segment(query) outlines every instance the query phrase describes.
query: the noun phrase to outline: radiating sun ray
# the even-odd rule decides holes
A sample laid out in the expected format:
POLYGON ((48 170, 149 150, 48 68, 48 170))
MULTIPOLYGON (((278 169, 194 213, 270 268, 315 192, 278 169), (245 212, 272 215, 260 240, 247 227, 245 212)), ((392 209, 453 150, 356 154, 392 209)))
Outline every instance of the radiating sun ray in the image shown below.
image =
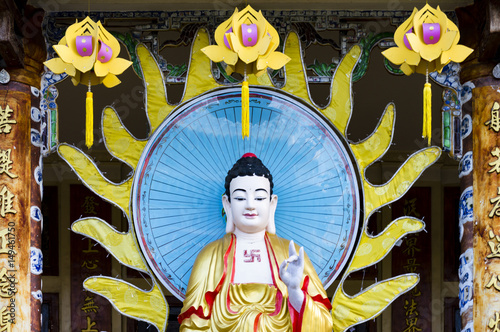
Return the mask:
POLYGON ((99 170, 96 164, 85 154, 80 150, 74 147, 62 143, 58 148, 59 155, 70 165, 78 176, 84 183, 87 187, 106 200, 116 205, 125 212, 128 217, 130 214, 129 205, 132 183, 132 179, 127 180, 119 184, 115 184, 109 181, 99 170))
POLYGON ((82 218, 72 224, 71 229, 76 233, 92 237, 96 241, 107 248, 114 257, 122 264, 147 273, 148 270, 142 256, 139 251, 129 250, 136 245, 134 235, 132 232, 122 233, 115 230, 106 222, 98 218, 82 218))
MULTIPOLYGON (((350 296, 344 293, 344 281, 350 273, 374 264, 386 256, 398 240, 410 233, 418 232, 424 228, 424 222, 410 217, 404 217, 394 220, 380 235, 370 236, 366 231, 368 216, 382 206, 400 198, 411 186, 425 169, 437 160, 441 151, 434 147, 421 150, 411 156, 388 182, 382 185, 373 185, 365 177, 365 169, 382 157, 390 146, 395 120, 395 107, 390 103, 373 134, 362 142, 349 144, 359 168, 364 196, 361 237, 332 300, 334 331, 344 331, 353 326, 376 316, 399 296, 416 285, 419 279, 417 274, 408 274, 395 277, 373 285, 356 295, 350 296)), ((168 305, 154 276, 144 259, 134 233, 130 208, 132 183, 137 174, 119 184, 112 183, 101 174, 96 164, 80 150, 62 143, 59 147, 59 154, 74 170, 86 186, 124 211, 129 221, 129 230, 125 234, 115 230, 104 221, 97 218, 84 218, 73 223, 72 230, 93 239, 101 244, 123 264, 135 269, 146 272, 151 276, 153 284, 150 290, 142 290, 124 281, 106 277, 90 277, 84 283, 85 288, 106 298, 124 315, 151 323, 161 331, 165 331, 168 317, 168 305)), ((352 111, 352 97, 351 76, 361 53, 360 46, 354 46, 342 60, 334 73, 331 85, 330 103, 323 110, 315 106, 309 94, 306 74, 301 52, 299 37, 294 33, 290 33, 285 42, 285 53, 293 59, 285 67, 286 83, 282 90, 299 97, 315 107, 345 136, 352 111)), ((162 72, 149 50, 143 45, 138 45, 137 51, 145 84, 146 95, 145 102, 147 116, 151 126, 150 136, 177 106, 168 104, 162 72)), ((137 139, 130 134, 112 108, 106 108, 103 113, 102 126, 106 147, 112 155, 136 169, 140 157, 148 141, 137 139)), ((191 52, 191 56, 182 103, 187 101, 207 91, 220 86, 212 77, 210 60, 199 50, 210 44, 206 30, 200 30, 195 37, 191 52)), ((267 74, 258 78, 251 76, 248 81, 253 84, 273 86, 267 74)))
POLYGON ((104 142, 108 151, 115 157, 135 169, 145 146, 147 144, 147 140, 137 140, 124 126, 117 114, 115 110, 109 107, 106 107, 103 113, 102 123, 104 142))

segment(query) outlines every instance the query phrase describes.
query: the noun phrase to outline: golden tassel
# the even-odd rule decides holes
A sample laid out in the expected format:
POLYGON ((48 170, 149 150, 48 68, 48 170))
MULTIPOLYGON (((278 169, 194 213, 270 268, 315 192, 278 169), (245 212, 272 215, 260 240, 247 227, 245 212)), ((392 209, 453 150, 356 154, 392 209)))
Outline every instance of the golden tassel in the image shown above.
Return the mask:
POLYGON ((90 90, 90 85, 89 87, 89 91, 87 92, 86 103, 86 145, 89 149, 92 147, 93 143, 93 94, 90 90))
POLYGON ((422 136, 427 139, 429 147, 431 145, 432 125, 432 100, 431 83, 426 82, 424 86, 423 95, 423 103, 424 107, 423 112, 423 127, 422 136))
POLYGON ((242 84, 241 100, 242 102, 242 138, 249 137, 250 130, 249 109, 249 86, 245 76, 245 80, 242 84))

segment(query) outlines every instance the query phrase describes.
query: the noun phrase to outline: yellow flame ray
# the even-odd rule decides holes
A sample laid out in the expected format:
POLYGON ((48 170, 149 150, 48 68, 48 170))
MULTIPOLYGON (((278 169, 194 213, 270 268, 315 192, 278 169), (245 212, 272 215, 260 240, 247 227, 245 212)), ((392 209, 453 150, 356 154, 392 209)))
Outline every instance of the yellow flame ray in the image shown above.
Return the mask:
POLYGON ((398 297, 412 288, 418 283, 419 279, 418 275, 414 274, 406 274, 380 282, 371 286, 361 293, 356 295, 355 297, 351 297, 342 292, 337 291, 335 295, 335 300, 332 304, 333 332, 345 331, 350 327, 359 324, 375 317, 398 297))
POLYGON ((115 110, 107 106, 103 112, 102 123, 104 142, 108 151, 115 157, 135 169, 145 146, 147 144, 147 140, 137 140, 124 126, 117 114, 115 110))
POLYGON ((307 73, 306 73, 302 59, 300 42, 297 33, 292 32, 286 37, 285 42, 284 53, 292 59, 284 66, 285 74, 285 85, 282 90, 301 98, 305 101, 312 103, 308 92, 307 73))
POLYGON ((425 226, 424 222, 418 219, 411 217, 401 217, 391 222, 382 233, 376 236, 371 236, 366 233, 366 228, 363 232, 354 256, 352 262, 346 272, 346 276, 353 271, 359 270, 372 265, 378 262, 387 255, 397 241, 410 233, 420 232, 425 226))
POLYGON ((200 29, 197 34, 192 45, 190 62, 182 102, 193 98, 202 92, 208 91, 215 88, 221 86, 214 80, 211 69, 211 60, 202 53, 201 49, 209 45, 210 45, 208 34, 205 29, 200 29))
POLYGON ((127 216, 130 216, 129 202, 132 184, 132 178, 119 184, 114 184, 108 181, 108 179, 104 177, 94 162, 85 154, 76 148, 65 144, 60 144, 58 148, 59 155, 63 159, 72 167, 75 172, 88 188, 104 199, 114 204, 124 211, 127 216))
POLYGON ((144 45, 139 44, 136 49, 138 57, 139 58, 146 89, 146 108, 147 116, 150 122, 151 130, 150 132, 153 133, 167 115, 172 111, 175 106, 168 104, 166 90, 162 73, 155 59, 148 49, 144 45))
POLYGON ((332 80, 330 102, 328 106, 320 110, 337 128, 346 137, 346 131, 352 112, 352 90, 351 86, 352 74, 361 54, 361 49, 358 45, 354 45, 340 62, 335 72, 332 80))
POLYGON ((155 283, 151 291, 144 291, 129 283, 109 277, 89 277, 84 282, 84 286, 87 290, 100 295, 108 299, 118 311, 124 315, 147 322, 153 325, 160 331, 165 331, 167 325, 169 310, 168 306, 161 290, 155 283), (149 310, 144 310, 144 308, 152 308, 149 310))
POLYGON ((430 147, 421 150, 410 156, 400 169, 396 173, 385 185, 375 186, 364 180, 363 186, 365 197, 365 216, 369 216, 373 211, 402 197, 425 169, 436 161, 440 157, 441 151, 438 147, 430 147))
POLYGON ((98 218, 83 218, 74 222, 71 227, 72 231, 89 237, 101 244, 122 264, 132 268, 146 272, 148 272, 148 270, 141 254, 132 229, 125 233, 121 233, 114 229, 106 222, 98 218), (134 248, 137 250, 130 250, 134 248))
POLYGON ((367 167, 381 157, 389 147, 392 141, 393 129, 395 122, 395 108, 393 103, 388 104, 380 121, 376 129, 371 136, 370 136, 365 140, 359 143, 354 144, 350 144, 352 150, 360 168, 360 172, 364 179, 364 174, 367 167))

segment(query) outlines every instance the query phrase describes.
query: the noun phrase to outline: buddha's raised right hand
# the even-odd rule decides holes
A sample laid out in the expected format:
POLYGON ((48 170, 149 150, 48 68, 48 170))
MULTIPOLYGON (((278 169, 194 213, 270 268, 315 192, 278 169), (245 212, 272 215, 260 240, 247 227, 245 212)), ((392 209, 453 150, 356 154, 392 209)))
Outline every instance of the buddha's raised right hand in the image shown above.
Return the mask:
POLYGON ((293 240, 289 243, 289 258, 285 260, 281 263, 279 272, 281 280, 284 282, 288 289, 288 299, 296 311, 300 313, 304 299, 304 295, 300 287, 304 269, 304 250, 302 246, 299 250, 299 254, 297 254, 293 240))

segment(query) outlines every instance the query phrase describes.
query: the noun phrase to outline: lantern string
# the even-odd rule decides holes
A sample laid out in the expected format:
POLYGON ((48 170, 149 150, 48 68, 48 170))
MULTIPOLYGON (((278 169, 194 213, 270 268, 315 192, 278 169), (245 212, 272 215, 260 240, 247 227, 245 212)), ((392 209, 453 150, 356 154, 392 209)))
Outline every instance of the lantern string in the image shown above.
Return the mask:
POLYGON ((242 83, 241 101, 242 103, 242 115, 241 113, 242 121, 242 137, 243 139, 247 137, 249 137, 249 130, 250 132, 249 123, 249 87, 247 77, 246 65, 245 63, 244 72, 244 79, 242 83))

